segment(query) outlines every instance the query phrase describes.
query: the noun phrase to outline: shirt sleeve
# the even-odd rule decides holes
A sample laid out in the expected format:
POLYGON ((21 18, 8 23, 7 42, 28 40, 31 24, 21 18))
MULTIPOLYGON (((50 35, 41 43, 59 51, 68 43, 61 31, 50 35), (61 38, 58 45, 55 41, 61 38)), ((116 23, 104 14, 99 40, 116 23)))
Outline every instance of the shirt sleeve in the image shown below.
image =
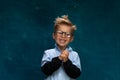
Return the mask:
POLYGON ((65 62, 63 64, 64 69, 68 76, 69 76, 74 79, 75 79, 80 76, 81 72, 81 68, 80 61, 78 54, 73 57, 75 58, 71 58, 74 60, 69 59, 65 62))
POLYGON ((45 53, 45 55, 43 56, 41 69, 44 74, 48 76, 50 75, 55 71, 61 66, 62 61, 57 57, 52 58, 52 60, 50 60, 50 56, 45 53))

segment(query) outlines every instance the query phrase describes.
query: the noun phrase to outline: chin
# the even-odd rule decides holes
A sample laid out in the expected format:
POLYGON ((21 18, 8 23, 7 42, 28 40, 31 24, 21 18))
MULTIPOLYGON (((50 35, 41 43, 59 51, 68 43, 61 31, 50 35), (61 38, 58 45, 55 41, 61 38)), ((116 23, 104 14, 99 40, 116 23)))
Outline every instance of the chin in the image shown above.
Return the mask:
POLYGON ((60 47, 65 47, 67 45, 63 44, 59 44, 60 47))

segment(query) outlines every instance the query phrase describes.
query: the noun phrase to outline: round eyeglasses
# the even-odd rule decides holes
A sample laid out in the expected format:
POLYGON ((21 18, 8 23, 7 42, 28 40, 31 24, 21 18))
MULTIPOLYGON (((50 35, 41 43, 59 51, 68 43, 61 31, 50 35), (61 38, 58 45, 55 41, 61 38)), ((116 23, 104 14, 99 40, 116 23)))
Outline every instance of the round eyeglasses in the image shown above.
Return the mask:
POLYGON ((64 32, 59 30, 54 32, 59 36, 63 36, 64 35, 69 38, 72 37, 71 33, 67 32, 64 32))

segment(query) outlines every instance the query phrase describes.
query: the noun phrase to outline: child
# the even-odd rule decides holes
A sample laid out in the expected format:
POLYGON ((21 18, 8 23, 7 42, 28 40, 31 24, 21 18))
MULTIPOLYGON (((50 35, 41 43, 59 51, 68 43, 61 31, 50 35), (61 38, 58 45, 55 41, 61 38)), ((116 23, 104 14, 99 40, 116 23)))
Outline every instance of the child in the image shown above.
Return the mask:
POLYGON ((45 52, 43 56, 41 66, 41 70, 42 70, 44 74, 48 76, 46 80, 74 80, 78 77, 80 76, 81 72, 81 68, 80 59, 78 53, 72 50, 72 49, 68 44, 73 41, 74 35, 74 31, 76 30, 76 26, 72 24, 73 23, 69 20, 67 15, 64 15, 64 16, 56 18, 54 27, 53 38, 55 40, 56 44, 55 43, 55 48, 47 50, 45 52))

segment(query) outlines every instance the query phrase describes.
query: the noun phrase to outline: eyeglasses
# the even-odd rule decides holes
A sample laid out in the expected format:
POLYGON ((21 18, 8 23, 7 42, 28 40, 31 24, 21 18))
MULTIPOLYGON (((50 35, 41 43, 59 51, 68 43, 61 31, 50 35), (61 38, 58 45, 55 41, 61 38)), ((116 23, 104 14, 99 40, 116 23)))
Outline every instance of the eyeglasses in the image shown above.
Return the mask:
POLYGON ((71 33, 67 32, 64 32, 59 30, 54 32, 59 36, 63 36, 64 35, 68 37, 68 38, 72 37, 71 33))

